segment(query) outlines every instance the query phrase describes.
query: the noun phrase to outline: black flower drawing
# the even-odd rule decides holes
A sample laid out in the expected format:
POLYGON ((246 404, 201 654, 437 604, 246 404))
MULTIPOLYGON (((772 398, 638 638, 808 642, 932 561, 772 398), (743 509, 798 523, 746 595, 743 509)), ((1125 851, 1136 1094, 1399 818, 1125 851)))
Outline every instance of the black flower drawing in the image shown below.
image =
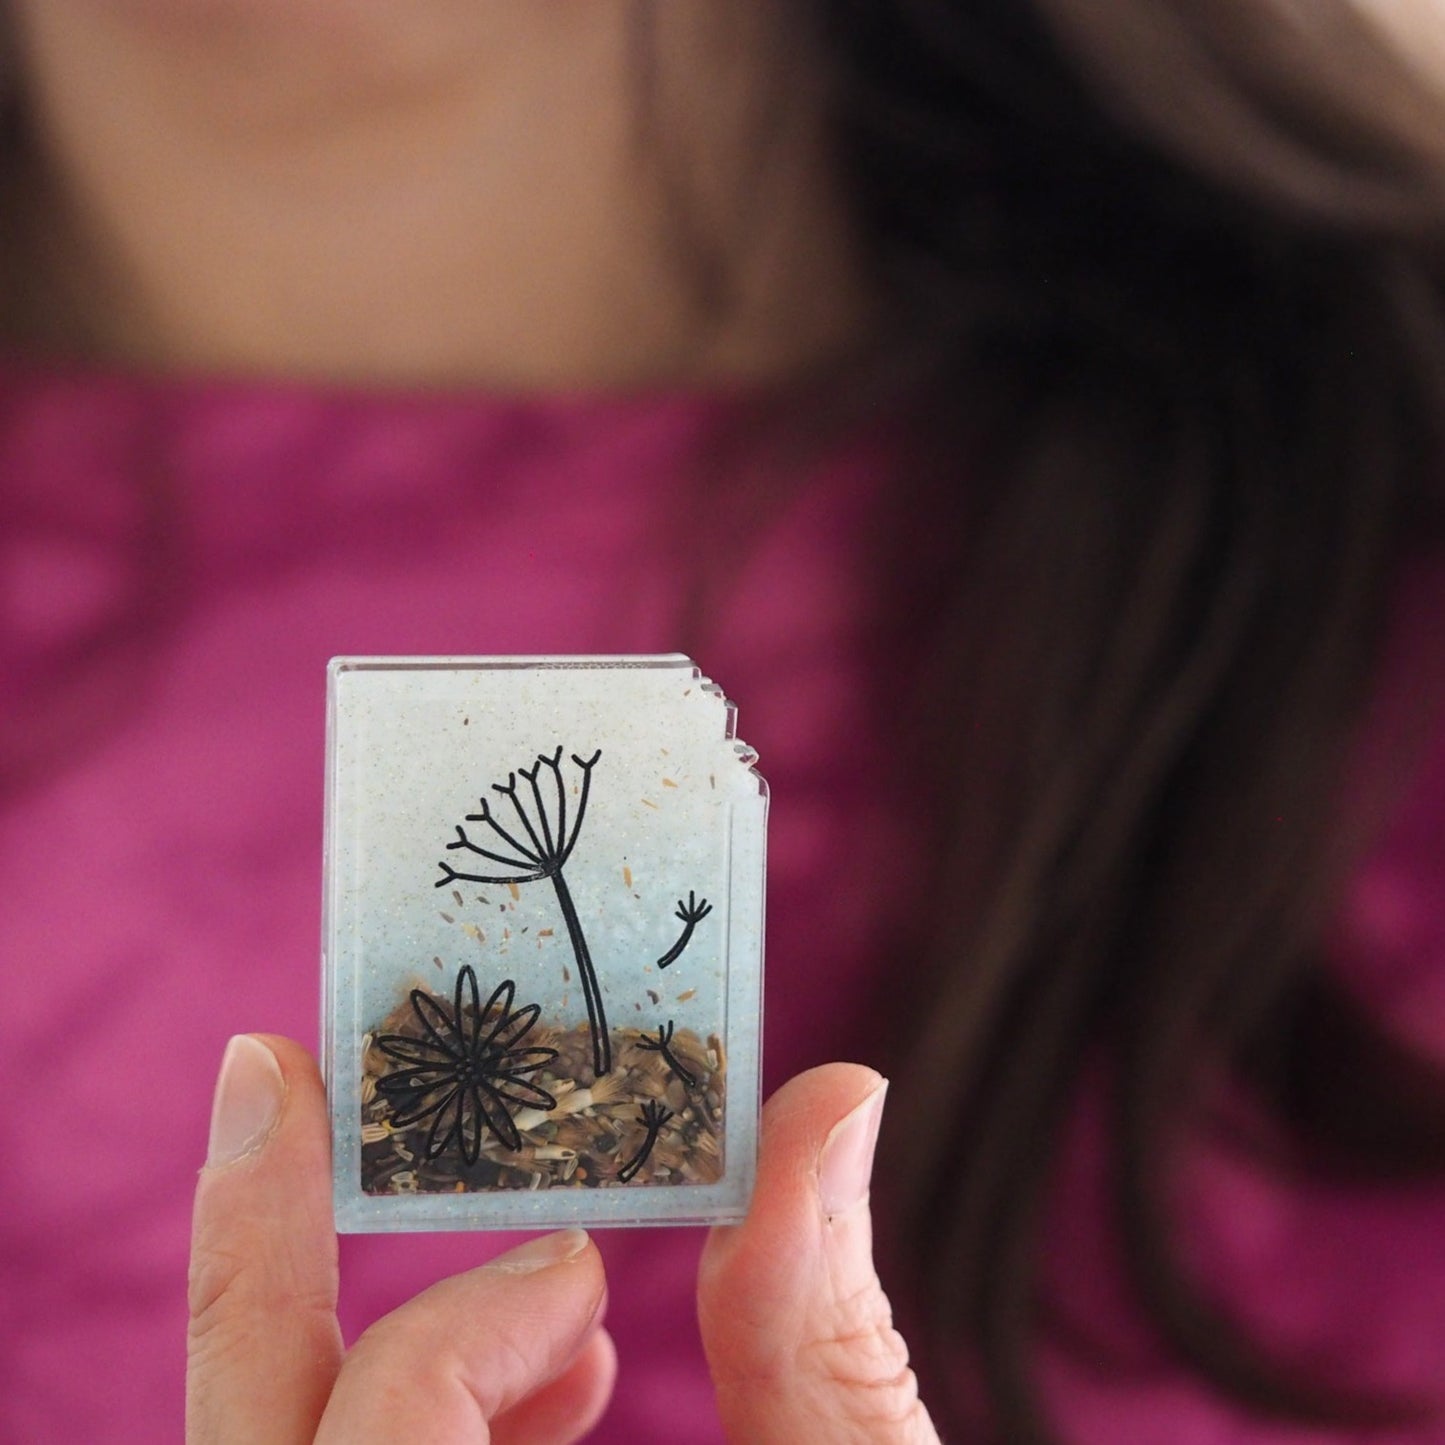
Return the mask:
POLYGON ((643 1139, 635 1154, 618 1172, 617 1178, 620 1183, 630 1183, 650 1156, 661 1130, 674 1115, 673 1111, 658 1101, 649 1100, 643 1103, 638 1116, 646 1131, 643 1139))
POLYGON ((411 991, 410 1002, 423 1036, 379 1035, 374 1042, 380 1052, 406 1066, 379 1078, 376 1089, 392 1104, 394 1128, 405 1128, 432 1119, 425 1145, 425 1158, 436 1159, 455 1141, 467 1165, 477 1163, 485 1127, 515 1152, 522 1144, 511 1113, 512 1107, 556 1108, 556 1098, 524 1077, 556 1057, 557 1049, 519 1046, 536 1023, 540 1009, 535 1002, 513 1012, 514 981, 502 981, 482 1007, 475 972, 468 964, 459 972, 452 1009, 419 988, 411 991))
POLYGON ((697 926, 712 910, 712 905, 705 899, 697 899, 695 893, 690 890, 686 901, 679 899, 675 915, 684 925, 682 932, 668 951, 656 960, 656 966, 660 969, 666 969, 680 957, 687 947, 697 926))
POLYGON ((668 1020, 664 1025, 660 1026, 656 1038, 646 1035, 638 1039, 637 1047, 643 1051, 659 1053, 663 1059, 687 1088, 694 1087, 697 1081, 694 1075, 683 1066, 671 1049, 671 1044, 674 1033, 674 1021, 668 1020))
POLYGON ((599 749, 587 760, 573 753, 570 760, 581 772, 580 794, 569 826, 567 794, 561 767, 563 749, 559 745, 551 755, 539 753, 530 770, 521 767, 508 775, 507 784, 492 784, 492 790, 504 800, 505 822, 496 815, 488 798, 481 797, 477 813, 466 815, 466 821, 482 825, 476 834, 490 846, 483 846, 460 825, 455 825, 456 838, 444 846, 450 851, 461 850, 499 866, 484 873, 459 871, 443 859, 436 887, 446 887, 458 880, 488 884, 521 884, 547 879, 552 882, 576 961, 588 1015, 595 1075, 600 1077, 612 1068, 611 1042, 601 991, 580 918, 562 870, 576 845, 584 821, 591 785, 591 774, 601 755, 599 749), (517 780, 519 776, 526 781, 531 800, 523 800, 517 780))

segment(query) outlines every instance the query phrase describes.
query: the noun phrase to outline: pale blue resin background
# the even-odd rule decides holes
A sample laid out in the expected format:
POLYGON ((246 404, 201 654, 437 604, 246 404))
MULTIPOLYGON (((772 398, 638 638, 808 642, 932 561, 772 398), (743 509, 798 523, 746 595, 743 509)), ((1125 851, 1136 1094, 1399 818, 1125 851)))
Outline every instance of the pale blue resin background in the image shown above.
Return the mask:
MULTIPOLYGON (((687 657, 523 659, 336 659, 330 673, 325 1052, 333 1107, 338 1226, 365 1230, 601 1223, 675 1222, 735 1217, 746 1207, 756 1147, 766 789, 733 731, 733 708, 687 657), (510 871, 464 850, 446 850, 460 823, 474 843, 507 852, 484 825, 464 821, 485 792, 502 825, 518 834, 516 814, 492 786, 560 745, 570 809, 582 774, 570 757, 602 753, 592 772, 585 820, 564 872, 589 945, 610 1027, 655 1030, 665 1022, 723 1039, 728 1060, 725 1176, 717 1185, 368 1198, 359 1190, 359 1039, 419 986, 450 995, 461 965, 472 964, 484 999, 503 978, 516 981, 516 1006, 537 1002, 543 1021, 573 1024, 587 1020, 577 967, 552 882, 545 879, 516 885, 458 882, 436 887, 443 859, 460 872, 503 873, 510 871), (713 904, 680 958, 664 972, 655 965, 683 929, 674 911, 690 890, 713 904)), ((520 794, 535 817, 527 783, 519 777, 520 794)))

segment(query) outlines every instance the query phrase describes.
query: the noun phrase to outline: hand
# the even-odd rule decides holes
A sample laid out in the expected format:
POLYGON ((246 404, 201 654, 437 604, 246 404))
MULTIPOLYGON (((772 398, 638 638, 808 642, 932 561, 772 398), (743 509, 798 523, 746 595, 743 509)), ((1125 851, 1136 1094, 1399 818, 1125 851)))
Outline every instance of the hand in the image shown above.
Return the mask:
POLYGON ((857 1065, 832 1064, 798 1075, 775 1094, 764 1108, 758 1180, 749 1216, 740 1226, 714 1229, 702 1258, 699 1281, 699 1319, 726 1434, 739 1445, 938 1445, 938 1436, 918 1395, 905 1343, 892 1326, 891 1309, 872 1265, 868 1183, 887 1082, 857 1065))
MULTIPOLYGON (((585 1435, 604 1410, 616 1373, 616 1354, 601 1322, 607 1292, 599 1254, 579 1230, 546 1236, 424 1292, 374 1325, 345 1353, 335 1315, 337 1264, 330 1196, 328 1120, 322 1084, 309 1054, 283 1039, 245 1036, 231 1044, 218 1088, 208 1163, 197 1190, 192 1248, 187 1423, 189 1445, 272 1445, 424 1437, 438 1445, 564 1445, 585 1435)), ((884 1083, 870 1070, 836 1064, 801 1076, 780 1090, 765 1109, 757 1194, 747 1222, 712 1232, 699 1286, 700 1317, 726 1430, 738 1445, 840 1441, 908 1445, 936 1443, 871 1264, 867 1180, 884 1083)))
POLYGON ((564 1445, 583 1436, 606 1407, 615 1373, 615 1352, 601 1323, 606 1291, 600 1255, 581 1230, 544 1236, 465 1274, 440 1282, 376 1323, 345 1353, 336 1319, 337 1253, 331 1199, 328 1113, 321 1079, 309 1054, 283 1038, 242 1036, 228 1047, 213 1114, 209 1158, 196 1191, 191 1259, 187 1423, 188 1445, 355 1445, 358 1441, 424 1439, 437 1445, 564 1445))

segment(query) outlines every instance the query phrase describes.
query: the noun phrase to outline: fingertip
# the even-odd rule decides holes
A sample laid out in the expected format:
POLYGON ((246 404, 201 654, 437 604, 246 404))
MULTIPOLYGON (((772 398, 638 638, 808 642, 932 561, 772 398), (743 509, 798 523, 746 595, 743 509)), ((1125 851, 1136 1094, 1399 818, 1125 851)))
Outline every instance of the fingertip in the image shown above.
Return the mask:
POLYGON ((496 1257, 480 1268, 484 1270, 506 1274, 526 1274, 577 1258, 590 1248, 593 1254, 598 1254, 587 1232, 578 1228, 567 1228, 529 1240, 496 1257))
POLYGON ((873 1067, 850 1062, 830 1062, 807 1070, 789 1079, 775 1091, 764 1106, 764 1118, 798 1112, 835 1112, 840 1118, 887 1080, 873 1067))
MULTIPOLYGON (((787 1081, 769 1098, 762 1112, 757 1183, 745 1225, 724 1227, 713 1232, 719 1248, 741 1228, 753 1232, 783 1219, 801 1220, 808 1198, 817 1200, 830 1143, 846 1132, 848 1123, 880 1107, 889 1081, 874 1068, 850 1063, 831 1063, 813 1068, 787 1081)), ((876 1136, 876 1120, 869 1145, 876 1136)))
POLYGON ((829 1133, 887 1085, 886 1079, 875 1068, 849 1063, 831 1063, 811 1069, 787 1081, 768 1100, 762 1113, 759 1168, 760 1181, 766 1194, 767 1185, 776 1183, 776 1175, 813 1169, 829 1133))
POLYGON ((705 1329, 712 1328, 723 1338, 728 1317, 754 1300, 762 1313, 798 1296, 802 1281, 821 1244, 820 1170, 829 1137, 886 1087, 886 1080, 873 1068, 850 1063, 831 1063, 803 1072, 780 1087, 765 1104, 762 1117, 757 1181, 747 1217, 739 1224, 713 1228, 704 1249, 699 1272, 699 1312, 705 1329))
POLYGON ((888 1086, 887 1080, 880 1077, 873 1089, 829 1130, 818 1155, 816 1184, 819 1204, 829 1219, 856 1209, 869 1195, 873 1164, 888 1086))
MULTIPOLYGON (((536 1439, 573 1439, 567 1420, 605 1407, 613 1363, 609 1345, 591 1346, 606 1305, 606 1278, 600 1251, 582 1231, 566 1230, 534 1239, 481 1267, 439 1282, 370 1327, 353 1346, 337 1382, 317 1440, 349 1442, 361 1438, 402 1438, 422 1410, 436 1438, 472 1438, 481 1422, 526 1420, 529 1402, 556 1396, 559 1428, 536 1439), (571 1395, 555 1383, 571 1377, 578 1370, 571 1395)), ((499 1439, 533 1439, 520 1433, 499 1439)))
POLYGON ((324 1086, 317 1061, 312 1051, 287 1036, 264 1032, 252 1032, 240 1036, 257 1042, 270 1051, 275 1058, 289 1089, 294 1086, 316 1087, 324 1092, 324 1086))
POLYGON ((223 1169, 262 1148, 278 1124, 288 1089, 276 1054, 256 1037, 243 1034, 231 1038, 224 1051, 213 1096, 206 1160, 207 1170, 223 1169))
POLYGON ((189 1313, 188 1421, 195 1439, 224 1438, 225 1420, 271 1409, 278 1417, 278 1439, 313 1430, 340 1362, 341 1342, 335 1319, 336 1245, 330 1206, 329 1133, 324 1095, 314 1062, 300 1046, 278 1036, 242 1034, 227 1044, 214 1093, 207 1162, 196 1184, 188 1288, 189 1313))

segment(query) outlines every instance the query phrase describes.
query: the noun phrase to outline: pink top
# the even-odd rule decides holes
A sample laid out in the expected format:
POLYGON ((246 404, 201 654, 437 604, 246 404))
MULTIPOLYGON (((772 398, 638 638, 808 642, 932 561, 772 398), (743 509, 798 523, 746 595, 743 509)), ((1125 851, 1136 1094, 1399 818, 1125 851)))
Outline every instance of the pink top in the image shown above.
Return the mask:
MULTIPOLYGON (((769 1085, 831 1056, 872 1060, 868 1022, 877 986, 897 984, 886 945, 906 893, 907 822, 861 784, 888 738, 863 560, 889 473, 886 444, 860 441, 797 479, 755 546, 733 559, 706 633, 684 632, 695 572, 719 551, 717 531, 688 520, 728 405, 698 398, 508 400, 360 395, 256 384, 163 383, 0 370, 0 698, 36 709, 59 656, 117 606, 146 499, 162 487, 183 534, 174 626, 133 654, 111 648, 76 673, 42 729, 64 755, 0 817, 3 1160, 0 1220, 0 1439, 150 1443, 181 1438, 185 1263, 191 1188, 203 1154, 211 1085, 226 1037, 262 1028, 316 1041, 324 666, 332 654, 691 652, 740 704, 739 734, 756 748, 772 791, 766 1056, 769 1085)), ((1206 1154, 1189 1210, 1195 1254, 1269 1338, 1348 1363, 1365 1377, 1429 1389, 1445 1373, 1445 1189, 1286 1192, 1222 1154, 1206 1154)), ((1131 1369, 1107 1374, 1051 1357, 1048 1374, 1059 1419, 1077 1441, 1306 1442, 1344 1437, 1253 1422, 1157 1354, 1122 1293, 1096 1209, 1100 1155, 1082 1107, 1050 1258, 1069 1300, 1120 1342, 1131 1369)), ((1445 1055, 1445 735, 1440 738, 1391 835, 1348 899, 1340 930, 1348 965, 1418 1042, 1445 1055)), ((608 1316, 622 1353, 621 1387, 598 1441, 720 1440, 693 1319, 692 1284, 700 1231, 598 1232, 614 1280, 647 1278, 646 1291, 615 1288, 608 1316)), ((348 1335, 441 1275, 475 1265, 507 1240, 442 1234, 343 1239, 343 1321, 348 1335)), ((1445 568, 1407 578, 1399 615, 1403 680, 1445 614, 1445 568)))

